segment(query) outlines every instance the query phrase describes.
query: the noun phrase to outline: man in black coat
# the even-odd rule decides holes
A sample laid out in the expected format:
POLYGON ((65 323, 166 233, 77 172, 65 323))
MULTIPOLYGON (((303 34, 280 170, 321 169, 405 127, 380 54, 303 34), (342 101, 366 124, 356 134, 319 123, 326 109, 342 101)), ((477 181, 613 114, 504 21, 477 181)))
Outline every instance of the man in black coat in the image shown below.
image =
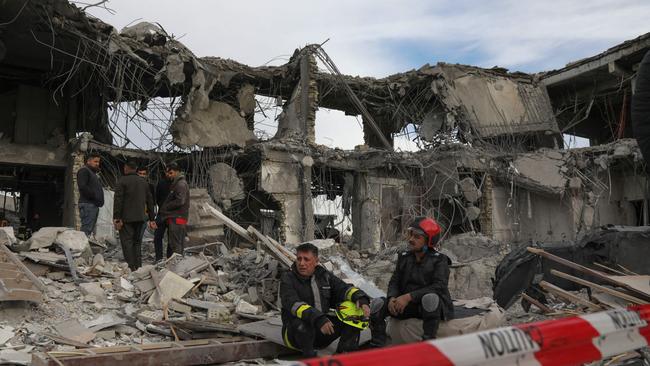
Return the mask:
POLYGON ((336 353, 354 351, 358 349, 360 329, 344 323, 335 316, 328 315, 329 309, 345 301, 351 301, 363 310, 366 318, 370 315, 369 298, 365 293, 355 287, 344 282, 319 264, 318 253, 318 248, 309 242, 297 247, 296 262, 292 265, 291 270, 284 273, 281 278, 280 293, 282 308, 282 334, 285 345, 294 349, 301 350, 305 357, 312 357, 316 355, 315 349, 324 348, 340 337, 336 353))
POLYGON ((399 254, 397 264, 388 286, 387 298, 380 298, 374 299, 371 305, 371 326, 372 338, 370 345, 376 347, 384 347, 386 340, 386 317, 391 316, 398 319, 418 318, 423 320, 423 339, 434 339, 441 320, 453 319, 453 305, 448 286, 450 259, 436 250, 440 236, 441 228, 434 219, 422 217, 417 217, 410 226, 408 232, 408 250, 399 254))
POLYGON ((142 227, 148 217, 150 227, 155 230, 153 198, 147 182, 141 177, 136 174, 137 162, 129 161, 124 166, 124 175, 119 179, 115 190, 113 220, 115 228, 119 231, 119 235, 124 257, 131 270, 135 270, 142 266, 142 256, 141 252, 142 236, 142 227))
POLYGON ((97 175, 100 168, 100 156, 95 153, 89 153, 86 157, 85 165, 77 171, 77 184, 79 192, 79 199, 78 203, 81 225, 81 229, 89 238, 95 230, 99 209, 104 205, 104 197, 102 185, 97 175))
MULTIPOLYGON (((156 217, 156 223, 157 227, 154 233, 154 239, 155 257, 157 262, 163 259, 164 247, 163 239, 167 229, 167 225, 166 220, 164 220, 159 213, 156 217)), ((166 171, 159 180, 155 190, 155 200, 159 211, 170 192, 171 181, 167 177, 166 171)), ((169 257, 172 255, 171 245, 167 245, 167 252, 166 256, 169 257)))

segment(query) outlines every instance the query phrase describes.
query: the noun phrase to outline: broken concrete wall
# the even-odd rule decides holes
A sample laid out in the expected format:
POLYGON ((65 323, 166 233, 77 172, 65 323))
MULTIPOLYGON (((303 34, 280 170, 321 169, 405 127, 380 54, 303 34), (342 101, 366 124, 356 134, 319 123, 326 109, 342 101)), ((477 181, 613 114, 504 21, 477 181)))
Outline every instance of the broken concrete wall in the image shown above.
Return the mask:
POLYGON ((238 175, 237 171, 226 163, 218 163, 210 167, 209 172, 210 185, 208 191, 213 200, 227 210, 231 206, 233 201, 241 200, 245 198, 244 186, 244 182, 238 175))
POLYGON ((189 211, 187 231, 187 235, 190 241, 197 242, 202 241, 206 242, 215 241, 223 241, 224 233, 223 223, 202 209, 203 205, 215 206, 207 190, 202 188, 193 188, 189 190, 191 203, 189 211))
POLYGON ((310 143, 315 143, 315 114, 318 107, 318 87, 315 79, 315 75, 318 70, 314 56, 303 51, 299 58, 300 68, 300 77, 290 97, 285 104, 278 121, 278 129, 274 139, 291 138, 295 138, 310 143))
POLYGON ((195 146, 210 147, 229 146, 233 145, 243 147, 248 143, 256 140, 253 132, 249 130, 245 119, 231 106, 225 103, 216 101, 208 101, 206 107, 197 106, 192 108, 190 113, 184 113, 175 120, 172 126, 172 133, 174 136, 174 141, 179 145, 185 147, 195 146))
POLYGON ((259 185, 260 189, 270 194, 282 207, 280 218, 281 234, 286 242, 297 243, 313 239, 314 231, 313 204, 311 198, 311 167, 314 161, 308 156, 304 156, 266 149, 265 157, 261 164, 259 185))
POLYGON ((353 239, 355 248, 377 250, 382 249, 382 243, 400 241, 404 223, 403 218, 406 181, 401 179, 378 177, 359 172, 355 174, 352 203, 352 215, 353 239))
POLYGON ((454 114, 453 118, 461 123, 468 123, 473 132, 483 138, 490 138, 502 135, 519 134, 537 132, 559 134, 560 132, 552 110, 549 97, 544 86, 537 84, 528 78, 517 78, 513 76, 499 75, 485 70, 457 65, 438 64, 439 76, 432 85, 435 94, 439 96, 445 105, 446 109, 454 114))

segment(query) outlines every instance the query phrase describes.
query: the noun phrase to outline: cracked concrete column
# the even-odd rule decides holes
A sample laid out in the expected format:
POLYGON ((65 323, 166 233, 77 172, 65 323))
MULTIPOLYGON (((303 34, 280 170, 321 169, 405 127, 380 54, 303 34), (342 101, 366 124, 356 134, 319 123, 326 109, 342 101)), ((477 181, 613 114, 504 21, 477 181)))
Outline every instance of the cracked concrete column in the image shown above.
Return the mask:
POLYGON ((354 245, 360 249, 371 249, 378 250, 380 247, 381 234, 380 219, 380 185, 369 183, 368 178, 366 173, 356 172, 354 178, 354 183, 352 205, 352 220, 354 245))
POLYGON ((300 156, 284 152, 267 150, 265 154, 265 158, 262 162, 260 182, 261 189, 272 195, 274 199, 278 201, 281 206, 280 225, 280 233, 286 243, 297 243, 312 240, 314 236, 314 230, 313 207, 311 191, 311 168, 314 160, 309 156, 300 156))
POLYGON ((286 102, 278 122, 278 130, 274 138, 278 139, 287 138, 296 138, 312 144, 315 142, 315 114, 318 107, 318 89, 317 82, 314 76, 318 71, 315 59, 312 54, 306 54, 301 57, 300 62, 300 79, 294 89, 290 99, 286 102))

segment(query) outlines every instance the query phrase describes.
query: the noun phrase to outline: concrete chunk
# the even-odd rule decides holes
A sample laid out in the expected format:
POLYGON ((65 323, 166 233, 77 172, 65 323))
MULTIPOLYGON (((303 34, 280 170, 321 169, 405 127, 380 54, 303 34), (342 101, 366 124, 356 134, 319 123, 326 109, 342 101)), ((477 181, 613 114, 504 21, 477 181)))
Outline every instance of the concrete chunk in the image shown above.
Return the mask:
POLYGON ((193 283, 184 279, 171 271, 167 271, 160 280, 159 287, 163 294, 158 293, 158 289, 149 297, 148 304, 156 306, 161 306, 162 302, 167 302, 172 299, 181 299, 189 290, 193 288, 193 283))

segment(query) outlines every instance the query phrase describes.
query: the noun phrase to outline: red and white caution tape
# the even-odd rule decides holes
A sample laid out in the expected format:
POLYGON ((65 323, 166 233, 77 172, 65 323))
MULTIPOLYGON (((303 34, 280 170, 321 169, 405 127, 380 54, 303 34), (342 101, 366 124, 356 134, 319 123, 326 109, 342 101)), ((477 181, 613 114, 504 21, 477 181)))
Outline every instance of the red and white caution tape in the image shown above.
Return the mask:
POLYGON ((644 347, 650 344, 650 304, 626 309, 613 310, 581 316, 523 324, 437 340, 313 359, 302 361, 301 365, 316 366, 355 366, 366 365, 370 366, 385 365, 416 366, 433 365, 440 366, 499 365, 547 366, 580 365, 644 347))

